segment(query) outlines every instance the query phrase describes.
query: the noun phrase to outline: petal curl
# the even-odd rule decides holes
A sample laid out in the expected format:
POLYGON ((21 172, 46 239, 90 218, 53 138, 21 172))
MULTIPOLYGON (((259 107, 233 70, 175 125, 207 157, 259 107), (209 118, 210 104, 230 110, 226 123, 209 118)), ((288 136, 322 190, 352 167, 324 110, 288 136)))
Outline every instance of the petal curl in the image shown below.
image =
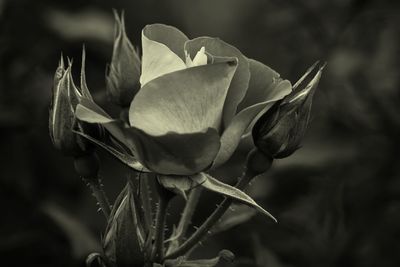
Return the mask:
POLYGON ((145 85, 137 94, 131 104, 129 114, 129 118, 131 126, 138 128, 150 135, 157 136, 165 135, 169 132, 173 132, 181 134, 201 132, 210 127, 217 129, 220 124, 222 113, 224 103, 228 89, 237 66, 237 62, 232 60, 215 64, 194 67, 167 74, 153 80, 145 85))
POLYGON ((138 158, 147 168, 156 173, 168 175, 191 175, 197 173, 206 169, 210 166, 219 150, 220 145, 219 136, 215 129, 210 128, 203 132, 183 134, 179 134, 171 132, 161 136, 152 136, 139 129, 133 127, 129 129, 126 134, 127 140, 136 152, 138 158))
POLYGON ((142 70, 140 80, 142 86, 153 79, 168 73, 184 69, 186 68, 184 50, 184 44, 188 38, 184 34, 174 27, 161 24, 153 24, 151 25, 147 25, 142 31, 142 47, 143 51, 142 62, 142 70))
POLYGON ((148 25, 143 29, 146 35, 146 37, 156 42, 161 43, 165 45, 173 52, 177 55, 183 60, 185 60, 184 46, 185 42, 189 40, 189 39, 185 34, 175 27, 163 24, 152 24, 148 25))
POLYGON ((238 49, 217 38, 205 37, 199 37, 185 43, 185 49, 189 54, 193 56, 203 47, 205 47, 205 51, 213 56, 224 57, 237 57, 239 62, 237 70, 232 80, 225 103, 224 108, 223 121, 224 125, 228 125, 236 113, 237 107, 244 97, 247 89, 250 78, 249 64, 247 60, 238 49))

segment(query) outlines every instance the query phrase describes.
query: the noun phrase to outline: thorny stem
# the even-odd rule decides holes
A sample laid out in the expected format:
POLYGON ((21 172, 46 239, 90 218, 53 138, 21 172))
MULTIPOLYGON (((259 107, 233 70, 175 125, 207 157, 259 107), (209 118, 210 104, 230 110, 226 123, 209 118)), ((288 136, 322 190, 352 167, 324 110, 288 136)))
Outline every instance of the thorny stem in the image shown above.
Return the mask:
POLYGON ((180 241, 184 235, 185 235, 192 218, 194 212, 199 200, 202 191, 202 187, 198 186, 198 187, 193 188, 189 196, 184 209, 180 220, 177 228, 177 232, 179 235, 178 241, 180 241))
POLYGON ((97 178, 95 179, 89 179, 83 178, 84 182, 86 182, 90 188, 92 192, 92 194, 96 199, 101 210, 106 218, 107 220, 109 216, 111 211, 109 201, 103 189, 102 188, 101 180, 97 178))
POLYGON ((141 207, 144 213, 144 222, 146 226, 150 229, 151 228, 152 220, 152 219, 151 198, 149 190, 149 178, 147 173, 142 173, 144 174, 140 174, 144 177, 140 177, 140 198, 142 207, 141 207))
POLYGON ((154 262, 161 263, 161 262, 164 257, 164 231, 167 212, 168 205, 170 198, 166 194, 166 192, 160 192, 166 190, 159 185, 157 186, 161 187, 159 189, 159 200, 157 212, 156 216, 155 233, 155 237, 151 258, 153 263, 154 262))
MULTIPOLYGON (((170 254, 166 255, 165 259, 175 258, 184 254, 188 252, 204 238, 209 233, 211 228, 215 225, 222 216, 225 213, 232 203, 232 199, 224 197, 224 199, 207 219, 195 232, 190 238, 186 240, 183 244, 170 254)), ((245 171, 236 184, 236 188, 243 190, 250 182, 254 177, 249 171, 245 171)))
POLYGON ((176 229, 170 239, 171 243, 170 244, 167 251, 167 254, 171 252, 177 248, 182 241, 183 237, 184 237, 191 222, 192 217, 199 200, 202 191, 202 187, 198 186, 198 187, 193 188, 190 193, 183 211, 177 228, 176 229))

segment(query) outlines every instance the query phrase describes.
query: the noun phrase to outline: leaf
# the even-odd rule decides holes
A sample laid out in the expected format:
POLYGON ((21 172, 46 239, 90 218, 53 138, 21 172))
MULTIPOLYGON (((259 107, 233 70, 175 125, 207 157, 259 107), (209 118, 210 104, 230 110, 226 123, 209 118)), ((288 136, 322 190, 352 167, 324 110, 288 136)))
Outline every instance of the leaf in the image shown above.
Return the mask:
POLYGON ((248 221, 255 216, 257 212, 249 207, 245 205, 237 205, 233 204, 230 208, 222 217, 219 221, 218 224, 213 227, 212 232, 215 233, 225 231, 231 228, 246 222, 248 221))
POLYGON ((115 157, 124 164, 133 169, 142 172, 151 172, 132 156, 128 154, 124 153, 123 153, 108 145, 84 133, 76 131, 73 131, 76 133, 90 141, 99 146, 115 157))
POLYGON ((91 99, 82 98, 80 102, 76 108, 75 114, 78 119, 90 123, 96 123, 100 124, 105 127, 109 133, 120 142, 126 146, 129 147, 129 146, 126 142, 124 131, 125 130, 121 123, 116 120, 112 118, 99 106, 95 102, 90 100, 91 99))
POLYGON ((242 191, 234 187, 219 181, 211 176, 207 174, 203 173, 199 173, 198 175, 190 176, 193 180, 201 184, 205 188, 209 190, 223 195, 227 197, 233 198, 233 199, 250 206, 256 209, 260 212, 277 222, 277 221, 271 214, 256 203, 252 198, 242 191), (208 178, 204 181, 204 177, 208 178))
POLYGON ((93 102, 88 99, 82 99, 82 102, 77 106, 76 113, 78 118, 89 123, 94 123, 105 124, 110 123, 115 121, 115 119, 113 119, 104 111, 93 102))

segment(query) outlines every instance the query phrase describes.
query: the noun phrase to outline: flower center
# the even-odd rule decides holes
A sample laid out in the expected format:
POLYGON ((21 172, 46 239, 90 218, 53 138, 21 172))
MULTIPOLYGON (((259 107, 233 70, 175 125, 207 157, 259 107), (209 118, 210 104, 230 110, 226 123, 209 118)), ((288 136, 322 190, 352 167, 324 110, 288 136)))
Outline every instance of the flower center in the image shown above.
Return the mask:
POLYGON ((203 46, 197 53, 193 60, 191 58, 189 54, 185 51, 186 60, 185 64, 186 63, 187 68, 198 66, 206 65, 207 63, 207 56, 205 52, 205 47, 203 46))

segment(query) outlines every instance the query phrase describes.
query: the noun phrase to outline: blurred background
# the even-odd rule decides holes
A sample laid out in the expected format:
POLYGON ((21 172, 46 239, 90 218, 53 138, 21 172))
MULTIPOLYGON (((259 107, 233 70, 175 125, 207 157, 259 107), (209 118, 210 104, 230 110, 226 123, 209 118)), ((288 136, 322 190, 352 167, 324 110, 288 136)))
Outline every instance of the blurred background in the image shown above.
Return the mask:
MULTIPOLYGON (((100 238, 106 224, 89 190, 73 170, 72 159, 63 156, 53 148, 48 133, 48 108, 51 96, 52 79, 61 53, 74 59, 74 70, 77 82, 82 44, 87 47, 87 80, 96 100, 107 109, 112 110, 105 97, 105 66, 111 59, 114 22, 112 8, 125 11, 128 36, 134 44, 139 46, 141 28, 147 24, 158 22, 176 26, 190 37, 206 35, 219 37, 240 49, 245 55, 263 62, 294 82, 318 59, 328 62, 314 101, 311 124, 302 148, 289 158, 276 161, 271 172, 255 181, 248 192, 279 219, 279 224, 273 224, 263 217, 247 211, 242 219, 236 217, 222 231, 203 243, 193 257, 212 257, 225 247, 236 254, 235 266, 284 267, 289 266, 400 266, 400 100, 399 74, 400 68, 400 2, 375 0, 286 0, 206 0, 198 1, 70 0, 0 0, 0 209, 0 266, 84 266, 85 257, 91 252, 101 250, 100 238)), ((125 183, 127 169, 107 154, 100 153, 102 164, 101 174, 110 199, 114 199, 125 183)), ((218 197, 210 193, 201 202, 193 223, 199 225, 214 207, 209 199, 218 197)), ((173 223, 183 204, 179 198, 171 210, 169 220, 173 223)), ((234 182, 237 169, 233 162, 230 171, 219 174, 234 182)))

